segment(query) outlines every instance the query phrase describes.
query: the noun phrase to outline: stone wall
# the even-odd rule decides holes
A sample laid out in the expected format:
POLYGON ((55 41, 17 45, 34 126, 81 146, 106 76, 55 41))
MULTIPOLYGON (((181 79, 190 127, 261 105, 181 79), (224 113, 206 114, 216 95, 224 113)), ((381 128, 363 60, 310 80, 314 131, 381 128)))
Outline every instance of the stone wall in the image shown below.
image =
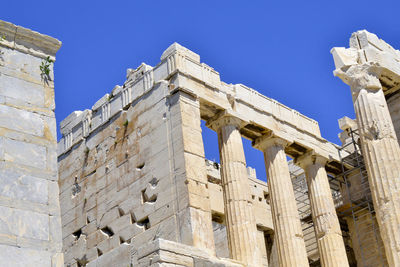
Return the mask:
POLYGON ((0 176, 0 266, 62 266, 63 262, 59 198, 56 145, 57 140, 55 115, 53 66, 51 63, 49 76, 43 74, 40 69, 43 60, 48 56, 53 60, 55 55, 61 44, 58 40, 0 20, 0 176))

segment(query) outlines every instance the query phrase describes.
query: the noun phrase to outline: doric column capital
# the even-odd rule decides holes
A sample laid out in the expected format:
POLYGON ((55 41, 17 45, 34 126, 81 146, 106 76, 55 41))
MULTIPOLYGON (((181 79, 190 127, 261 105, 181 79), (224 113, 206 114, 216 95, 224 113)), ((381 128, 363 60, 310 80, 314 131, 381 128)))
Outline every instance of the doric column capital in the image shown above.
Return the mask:
POLYGON ((235 112, 231 110, 227 110, 223 112, 218 114, 213 118, 206 123, 206 126, 211 129, 217 132, 222 127, 228 125, 232 125, 239 129, 245 125, 247 123, 241 117, 240 115, 235 112))
POLYGON ((379 67, 373 65, 367 64, 359 64, 357 65, 353 65, 346 69, 344 68, 335 70, 334 75, 342 79, 342 81, 350 86, 353 92, 357 92, 362 89, 374 90, 378 90, 383 89, 379 80, 380 74, 381 71, 379 67))
POLYGON ((265 152, 265 150, 269 147, 278 145, 284 148, 289 144, 289 141, 288 141, 273 134, 272 130, 271 132, 262 136, 258 138, 253 141, 253 147, 262 151, 265 152))
POLYGON ((325 166, 328 160, 329 159, 325 157, 316 153, 314 153, 316 152, 312 150, 295 159, 294 163, 299 166, 303 169, 306 170, 307 167, 311 165, 316 165, 325 166))

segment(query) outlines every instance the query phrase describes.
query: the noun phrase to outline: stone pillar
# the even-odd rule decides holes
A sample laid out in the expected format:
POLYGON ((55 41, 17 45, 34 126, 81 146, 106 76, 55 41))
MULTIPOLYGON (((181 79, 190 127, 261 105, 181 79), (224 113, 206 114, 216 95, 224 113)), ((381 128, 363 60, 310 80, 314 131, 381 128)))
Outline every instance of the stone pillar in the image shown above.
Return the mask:
POLYGON ((219 118, 209 124, 211 128, 217 131, 218 135, 220 153, 222 185, 224 198, 225 214, 228 238, 228 244, 230 252, 232 258, 252 266, 260 266, 261 262, 261 254, 257 245, 257 231, 255 219, 253 212, 252 203, 250 199, 250 189, 241 135, 239 131, 241 121, 233 116, 227 115, 219 118))
POLYGON ((346 83, 350 85, 351 89, 358 127, 360 135, 364 160, 367 167, 368 177, 379 226, 389 266, 400 266, 400 157, 400 149, 380 81, 377 77, 377 68, 368 64, 352 66, 345 71, 337 70, 335 74, 343 79, 346 83))
POLYGON ((270 197, 270 202, 272 214, 275 233, 275 240, 277 244, 279 266, 286 267, 299 266, 309 266, 307 256, 302 230, 298 213, 291 179, 284 149, 286 143, 284 140, 273 137, 269 138, 265 138, 257 139, 254 146, 261 149, 264 153, 270 197))
POLYGON ((62 235, 57 164, 57 141, 54 96, 54 73, 53 64, 48 59, 55 60, 55 54, 61 46, 61 42, 49 36, 0 20, 0 88, 0 266, 29 266, 60 267, 64 265, 64 257, 62 251, 63 240, 62 235), (48 64, 48 72, 40 70, 43 64, 48 64))
POLYGON ((180 234, 180 242, 200 248, 206 251, 211 255, 215 255, 215 250, 211 211, 209 195, 207 187, 207 178, 204 149, 201 126, 200 105, 198 98, 183 91, 179 90, 171 96, 169 100, 171 119, 171 135, 173 148, 175 184, 176 184, 177 204, 179 222, 178 226, 180 234))
POLYGON ((321 264, 323 266, 334 267, 332 266, 342 267, 349 266, 346 252, 338 219, 335 208, 329 183, 325 169, 325 166, 327 159, 321 156, 308 153, 296 161, 305 171, 308 188, 308 193, 310 201, 313 221, 317 241, 321 264))

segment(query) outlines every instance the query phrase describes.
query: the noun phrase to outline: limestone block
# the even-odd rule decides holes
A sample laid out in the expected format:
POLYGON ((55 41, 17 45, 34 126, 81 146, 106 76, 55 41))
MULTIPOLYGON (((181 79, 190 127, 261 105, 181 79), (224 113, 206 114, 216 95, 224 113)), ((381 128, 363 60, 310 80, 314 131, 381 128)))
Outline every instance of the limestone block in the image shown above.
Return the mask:
POLYGON ((12 98, 17 99, 31 105, 43 107, 45 104, 45 96, 43 88, 43 85, 29 82, 14 77, 2 75, 2 77, 0 80, 0 95, 12 98))
MULTIPOLYGON (((104 240, 108 238, 108 236, 102 232, 101 231, 99 228, 95 233, 88 235, 86 239, 86 247, 89 249, 97 246, 97 244, 98 244, 104 240)), ((65 253, 68 255, 70 253, 65 253)), ((74 255, 74 253, 72 253, 70 254, 74 255)))
POLYGON ((169 71, 167 62, 163 62, 153 69, 154 81, 157 82, 161 80, 165 80, 169 74, 168 70, 169 71))
POLYGON ((108 94, 106 94, 101 98, 93 105, 91 109, 94 111, 98 110, 99 108, 109 101, 110 97, 110 95, 108 94))
POLYGON ((2 47, 2 60, 1 58, 3 69, 2 67, 1 73, 5 73, 10 76, 12 76, 34 83, 42 83, 40 69, 39 67, 41 63, 41 59, 32 55, 20 53, 19 51, 2 47))
POLYGON ((131 220, 131 216, 129 213, 118 218, 113 221, 108 225, 110 228, 114 233, 118 233, 119 232, 130 224, 132 223, 131 220))
POLYGON ((144 232, 146 230, 142 227, 135 223, 131 223, 133 224, 130 224, 119 232, 118 235, 124 240, 129 240, 139 234, 144 232))
POLYGON ((167 204, 156 210, 147 217, 149 217, 150 225, 155 225, 170 217, 174 215, 176 210, 175 204, 176 203, 172 202, 168 204, 167 204))
POLYGON ((40 146, 35 144, 26 143, 18 141, 8 139, 0 138, 0 144, 2 144, 3 154, 0 149, 0 159, 20 164, 37 168, 42 169, 46 169, 46 149, 44 146, 40 146))
POLYGON ((84 111, 75 111, 68 115, 64 120, 60 122, 60 130, 63 135, 67 135, 68 133, 72 132, 74 127, 75 127, 82 121, 82 117, 89 112, 86 110, 84 111))
POLYGON ((47 204, 48 198, 48 181, 40 178, 16 172, 10 169, 0 169, 0 184, 2 185, 0 188, 0 195, 8 198, 15 199, 44 204, 47 204))
POLYGON ((59 230, 62 229, 61 219, 60 216, 56 216, 50 215, 49 218, 49 241, 52 242, 52 246, 50 250, 50 251, 59 252, 62 250, 62 232, 59 230))
POLYGON ((215 184, 211 183, 208 183, 209 192, 210 202, 212 212, 223 214, 224 212, 223 195, 222 189, 220 185, 215 184))
POLYGON ((12 246, 8 246, 0 244, 0 262, 5 263, 9 266, 17 267, 34 266, 52 267, 52 257, 50 253, 46 251, 42 251, 34 249, 20 248, 12 246))
POLYGON ((119 243, 120 241, 118 236, 113 235, 113 236, 110 237, 104 240, 97 244, 97 248, 104 253, 105 253, 113 249, 114 249, 119 246, 119 243))
POLYGON ((0 232, 4 234, 13 235, 23 237, 36 239, 43 240, 49 240, 49 220, 48 215, 44 214, 40 214, 35 212, 20 210, 0 206, 0 232))
POLYGON ((356 121, 345 116, 346 117, 343 117, 338 120, 339 128, 344 131, 350 129, 356 130, 357 129, 357 125, 356 121))
POLYGON ((13 130, 22 132, 38 136, 43 136, 44 132, 44 124, 43 120, 40 115, 34 113, 19 109, 7 106, 0 105, 0 126, 6 128, 13 130))
POLYGON ((122 267, 126 267, 131 265, 131 257, 130 253, 131 251, 131 247, 123 244, 117 248, 113 249, 97 258, 96 260, 92 261, 87 264, 87 267, 109 266, 122 267))
POLYGON ((142 245, 147 243, 160 237, 165 239, 167 240, 171 240, 176 241, 178 238, 176 234, 177 230, 176 231, 177 224, 176 220, 174 217, 170 217, 157 225, 150 228, 137 235, 132 239, 131 244, 135 247, 139 247, 142 245))
POLYGON ((200 63, 200 57, 199 55, 175 42, 176 43, 171 44, 163 53, 161 56, 161 62, 169 56, 175 53, 180 53, 182 54, 189 59, 193 60, 195 62, 200 63))
POLYGON ((333 54, 334 61, 336 68, 340 68, 357 64, 358 56, 357 49, 353 48, 351 49, 347 49, 343 47, 336 47, 331 50, 332 56, 333 54))

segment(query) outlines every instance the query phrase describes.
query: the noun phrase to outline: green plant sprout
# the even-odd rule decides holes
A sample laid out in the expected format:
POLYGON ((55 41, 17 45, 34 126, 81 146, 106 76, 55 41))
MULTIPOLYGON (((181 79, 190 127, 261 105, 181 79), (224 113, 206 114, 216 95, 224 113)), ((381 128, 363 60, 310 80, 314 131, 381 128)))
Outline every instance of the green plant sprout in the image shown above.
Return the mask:
POLYGON ((47 58, 42 61, 40 67, 41 75, 46 77, 46 78, 50 79, 49 74, 50 76, 50 65, 55 62, 49 58, 51 57, 47 56, 47 58))

